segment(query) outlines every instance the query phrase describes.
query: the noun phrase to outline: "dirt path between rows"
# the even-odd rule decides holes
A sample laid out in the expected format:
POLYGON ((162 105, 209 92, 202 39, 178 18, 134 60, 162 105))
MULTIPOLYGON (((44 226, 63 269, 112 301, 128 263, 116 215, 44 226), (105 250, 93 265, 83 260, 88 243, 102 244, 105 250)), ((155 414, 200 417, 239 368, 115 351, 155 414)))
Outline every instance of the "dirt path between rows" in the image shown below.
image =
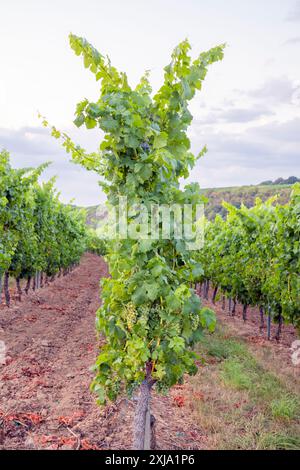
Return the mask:
MULTIPOLYGON (((95 404, 95 398, 88 389, 93 376, 89 369, 94 362, 102 340, 97 339, 95 331, 95 313, 100 304, 99 287, 99 279, 108 274, 104 261, 95 255, 87 254, 83 258, 79 267, 65 277, 58 278, 48 286, 24 297, 22 302, 13 302, 11 308, 0 305, 0 340, 5 342, 6 350, 6 363, 0 366, 0 449, 131 449, 131 425, 134 408, 134 402, 124 398, 102 410, 95 404)), ((201 449, 201 430, 191 422, 186 408, 181 407, 181 386, 174 387, 168 397, 155 397, 153 401, 153 412, 156 418, 157 449, 201 449)))

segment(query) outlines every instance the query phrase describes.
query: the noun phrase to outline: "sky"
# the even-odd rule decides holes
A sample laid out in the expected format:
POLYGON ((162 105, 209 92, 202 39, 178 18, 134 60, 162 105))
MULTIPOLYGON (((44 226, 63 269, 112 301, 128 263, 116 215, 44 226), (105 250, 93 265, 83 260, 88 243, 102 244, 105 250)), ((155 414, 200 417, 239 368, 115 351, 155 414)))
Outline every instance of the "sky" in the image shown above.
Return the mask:
POLYGON ((114 66, 127 73, 130 83, 134 85, 146 69, 150 71, 154 91, 159 88, 163 75, 163 67, 169 63, 172 50, 183 39, 188 38, 192 46, 192 54, 195 58, 200 52, 223 42, 227 44, 223 61, 211 66, 201 90, 190 105, 194 119, 189 131, 193 151, 198 152, 206 143, 208 152, 192 171, 189 181, 198 181, 201 187, 218 187, 253 184, 266 180, 293 175, 300 177, 300 0, 123 0, 0 0, 0 148, 6 148, 11 154, 12 164, 17 167, 35 166, 45 161, 53 162, 43 175, 44 180, 57 174, 57 186, 63 201, 73 200, 76 204, 86 206, 103 202, 104 197, 98 184, 98 176, 71 162, 60 146, 41 125, 37 116, 39 112, 60 129, 66 131, 80 144, 90 151, 97 149, 102 137, 100 130, 77 129, 73 124, 76 103, 86 97, 92 100, 97 100, 99 86, 90 72, 84 68, 82 62, 69 47, 68 36, 70 32, 87 38, 101 53, 109 55, 114 66))

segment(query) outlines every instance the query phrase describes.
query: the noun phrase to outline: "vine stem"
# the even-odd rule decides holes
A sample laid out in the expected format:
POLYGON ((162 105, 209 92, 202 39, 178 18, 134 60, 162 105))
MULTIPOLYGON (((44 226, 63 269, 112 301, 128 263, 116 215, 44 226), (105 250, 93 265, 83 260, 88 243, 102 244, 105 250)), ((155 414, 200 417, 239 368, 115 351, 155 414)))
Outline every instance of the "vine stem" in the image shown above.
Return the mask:
MULTIPOLYGON (((137 402, 134 420, 134 431, 133 450, 144 450, 146 446, 150 450, 152 440, 151 435, 151 416, 150 411, 151 389, 155 382, 156 381, 151 378, 152 364, 150 361, 146 365, 146 377, 140 386, 138 400, 137 402)), ((152 421, 155 419, 152 417, 152 421)))

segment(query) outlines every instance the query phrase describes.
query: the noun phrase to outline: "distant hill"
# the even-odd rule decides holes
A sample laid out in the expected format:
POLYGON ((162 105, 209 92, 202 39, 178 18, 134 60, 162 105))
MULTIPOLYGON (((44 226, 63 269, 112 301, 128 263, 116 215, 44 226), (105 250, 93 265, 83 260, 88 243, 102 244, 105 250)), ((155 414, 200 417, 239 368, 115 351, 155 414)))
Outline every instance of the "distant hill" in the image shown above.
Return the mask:
MULTIPOLYGON (((265 184, 235 187, 213 188, 202 189, 201 193, 207 197, 208 201, 205 207, 205 214, 208 219, 212 220, 218 214, 225 216, 226 211, 222 206, 222 202, 225 201, 239 208, 242 203, 248 207, 253 206, 257 197, 261 198, 264 201, 277 194, 279 204, 284 204, 288 202, 291 190, 291 184, 277 183, 273 182, 265 184)), ((95 227, 97 224, 97 219, 102 218, 97 215, 97 210, 98 206, 91 206, 86 208, 87 214, 87 224, 95 227)))
POLYGON ((237 207, 240 207, 242 203, 248 207, 252 207, 254 204, 257 197, 261 198, 264 201, 277 194, 279 204, 284 204, 288 202, 292 185, 282 184, 268 184, 266 185, 256 185, 235 187, 203 189, 202 193, 208 198, 208 202, 205 208, 206 217, 211 220, 218 214, 225 216, 227 210, 222 206, 222 202, 225 201, 237 207))
POLYGON ((92 206, 85 208, 86 212, 86 220, 87 224, 92 226, 96 228, 98 216, 97 215, 97 210, 98 206, 96 205, 94 206, 92 206))

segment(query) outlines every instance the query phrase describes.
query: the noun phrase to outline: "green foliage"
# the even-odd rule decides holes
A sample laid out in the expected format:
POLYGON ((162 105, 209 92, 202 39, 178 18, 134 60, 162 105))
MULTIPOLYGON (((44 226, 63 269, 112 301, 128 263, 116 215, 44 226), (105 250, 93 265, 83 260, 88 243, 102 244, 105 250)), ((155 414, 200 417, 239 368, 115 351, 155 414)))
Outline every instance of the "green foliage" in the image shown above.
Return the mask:
POLYGON ((87 231, 86 248, 88 252, 94 253, 100 256, 102 256, 106 254, 106 249, 107 251, 105 240, 101 238, 97 235, 97 233, 93 228, 89 228, 87 231))
MULTIPOLYGON (((202 86, 209 65, 223 58, 224 44, 201 54, 193 61, 189 54, 190 46, 188 41, 182 41, 173 51, 170 64, 164 69, 164 83, 153 97, 147 72, 134 89, 130 87, 125 73, 118 72, 109 61, 84 39, 70 34, 70 44, 75 53, 83 58, 84 66, 89 69, 100 83, 100 95, 98 101, 90 102, 86 99, 77 104, 75 126, 98 127, 105 133, 99 152, 88 154, 81 148, 75 145, 68 136, 52 128, 54 136, 62 139, 67 152, 71 153, 73 161, 81 164, 89 170, 97 171, 105 181, 102 185, 110 205, 117 206, 119 196, 127 196, 129 208, 142 203, 148 207, 152 204, 195 204, 202 201, 198 185, 188 185, 182 191, 179 186, 179 179, 188 176, 197 159, 190 151, 190 142, 186 133, 192 117, 188 109, 188 103, 202 86)), ((107 257, 111 277, 102 282, 102 295, 103 303, 97 315, 97 328, 106 335, 106 344, 102 349, 95 367, 96 377, 92 385, 102 404, 107 398, 113 401, 124 386, 129 392, 144 380, 146 365, 151 366, 152 376, 159 389, 165 389, 181 380, 185 372, 196 373, 195 357, 190 347, 200 339, 203 328, 213 329, 215 322, 213 312, 206 309, 202 311, 200 302, 190 285, 194 278, 195 262, 184 238, 178 242, 172 233, 171 239, 146 240, 118 239, 108 245, 107 257)), ((129 229, 136 220, 128 215, 127 221, 129 229)), ((205 147, 198 156, 205 152, 205 147)))
POLYGON ((204 268, 205 275, 199 276, 199 280, 209 279, 213 284, 218 286, 228 297, 234 298, 246 305, 261 306, 266 313, 270 310, 274 320, 283 319, 299 328, 300 324, 300 186, 297 182, 293 187, 289 203, 285 205, 275 204, 276 197, 264 203, 258 198, 255 206, 249 209, 243 205, 238 209, 227 203, 223 203, 229 215, 225 221, 218 215, 213 222, 206 222, 205 247, 198 254, 198 259, 204 268))
POLYGON ((43 165, 36 169, 14 169, 10 167, 8 151, 1 151, 0 156, 0 277, 6 270, 12 277, 27 278, 32 276, 38 271, 42 271, 50 275, 57 273, 61 268, 66 268, 73 264, 78 262, 85 248, 86 229, 83 213, 60 203, 53 187, 53 181, 39 185, 38 178, 46 165, 43 165))

